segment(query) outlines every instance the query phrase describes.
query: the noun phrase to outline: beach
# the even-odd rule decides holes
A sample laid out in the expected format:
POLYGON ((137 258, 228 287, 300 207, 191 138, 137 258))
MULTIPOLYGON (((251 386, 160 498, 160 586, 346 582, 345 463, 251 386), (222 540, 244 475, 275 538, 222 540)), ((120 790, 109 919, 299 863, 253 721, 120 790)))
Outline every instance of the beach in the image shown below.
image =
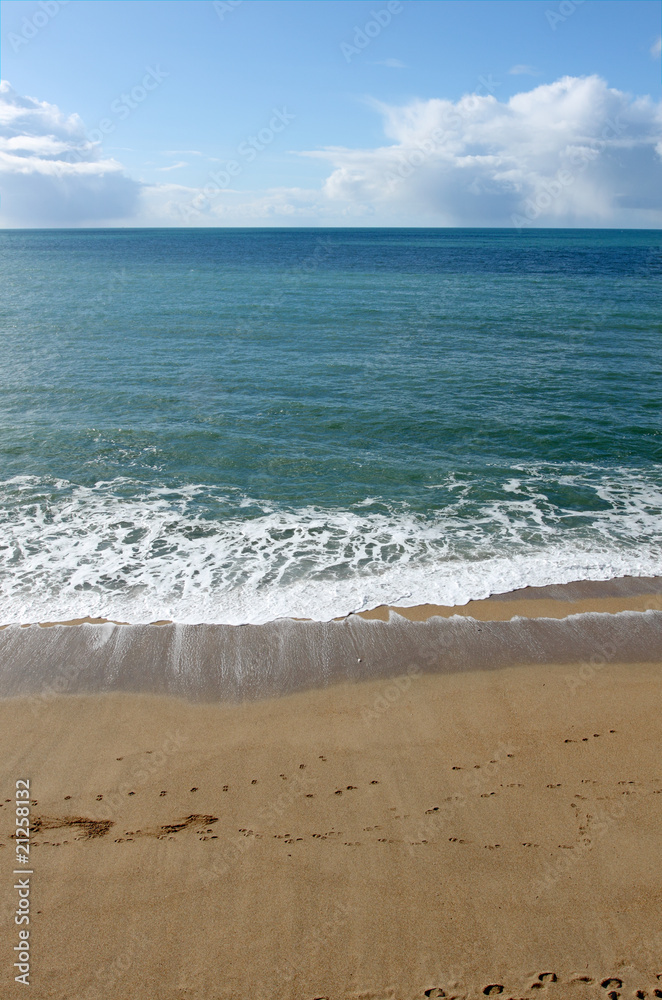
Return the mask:
MULTIPOLYGON (((662 862, 662 776, 658 750, 662 729, 660 581, 613 581, 585 600, 622 602, 616 613, 579 612, 565 590, 565 618, 548 618, 550 593, 491 602, 522 610, 524 600, 539 602, 542 617, 489 621, 473 617, 341 621, 272 623, 295 634, 270 661, 271 689, 256 687, 247 656, 264 626, 228 627, 243 652, 230 675, 211 671, 210 646, 229 650, 223 627, 82 625, 4 629, 1 715, 3 787, 8 789, 0 816, 0 851, 7 859, 14 851, 12 790, 17 779, 31 778, 31 995, 40 998, 281 998, 285 1000, 421 1000, 428 997, 537 997, 653 996, 661 986, 658 873, 662 862), (199 687, 178 688, 168 660, 110 674, 102 662, 110 628, 146 655, 145 633, 161 638, 178 629, 182 655, 199 687), (481 645, 464 645, 466 661, 444 655, 448 626, 501 629, 502 652, 481 667, 481 645), (31 647, 33 687, 6 697, 17 642, 31 647), (319 676, 309 661, 305 684, 284 663, 296 643, 325 649, 319 676), (85 670, 38 677, 38 646, 63 665, 85 649, 85 670), (329 640, 330 630, 351 634, 352 665, 336 666, 349 647, 329 640), (376 663, 385 648, 401 660, 376 663), (644 600, 648 610, 630 610, 627 603, 644 600), (196 648, 195 629, 208 631, 196 648), (538 657, 520 662, 527 649, 538 657)), ((3 920, 3 948, 11 952, 17 928, 3 920)), ((3 991, 12 987, 7 962, 2 970, 3 991)))
MULTIPOLYGON (((587 998, 606 995, 602 981, 652 995, 658 973, 662 799, 660 665, 607 664, 581 686, 568 686, 578 667, 548 665, 410 679, 393 694, 383 682, 364 682, 239 706, 187 704, 172 698, 129 695, 59 696, 35 718, 29 699, 1 703, 5 789, 19 773, 33 776, 33 996, 42 998, 302 998, 480 997, 491 984, 506 997, 538 996, 587 998)), ((12 851, 10 822, 2 823, 3 855, 12 851)), ((16 930, 4 920, 3 948, 10 949, 16 930)), ((3 991, 11 986, 5 962, 3 991)))

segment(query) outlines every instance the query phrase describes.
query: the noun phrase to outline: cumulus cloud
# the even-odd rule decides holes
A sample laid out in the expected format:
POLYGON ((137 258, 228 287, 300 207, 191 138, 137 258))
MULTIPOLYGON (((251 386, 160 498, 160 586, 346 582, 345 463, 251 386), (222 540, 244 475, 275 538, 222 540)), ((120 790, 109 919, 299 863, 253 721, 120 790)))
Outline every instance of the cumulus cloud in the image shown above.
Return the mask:
POLYGON ((0 219, 3 225, 61 225, 92 224, 130 217, 137 209, 141 185, 127 176, 119 162, 103 157, 99 145, 88 140, 82 120, 76 115, 65 115, 54 105, 28 97, 19 96, 5 80, 0 85, 0 219))
POLYGON ((396 213, 435 225, 513 225, 515 217, 542 225, 659 225, 662 220, 662 104, 609 88, 599 76, 583 78, 566 77, 499 102, 494 96, 467 95, 457 102, 435 99, 414 102, 401 107, 378 105, 390 143, 375 149, 328 148, 303 154, 328 161, 333 167, 323 189, 330 202, 368 206, 379 213, 396 213))
MULTIPOLYGON (((119 162, 104 157, 97 143, 89 141, 79 116, 65 116, 53 105, 16 95, 6 83, 0 90, 0 178, 4 224, 33 225, 122 224, 141 226, 305 225, 598 226, 661 226, 662 218, 662 104, 613 89, 596 75, 583 78, 566 77, 499 101, 494 95, 467 95, 455 102, 442 99, 416 100, 400 106, 372 102, 374 110, 382 116, 385 140, 378 148, 331 147, 300 152, 328 164, 326 182, 314 190, 297 186, 295 159, 292 186, 250 191, 251 163, 242 161, 241 178, 230 178, 223 160, 198 187, 172 183, 141 184, 127 176, 119 162)), ((167 155, 179 158, 164 170, 183 169, 182 154, 193 155, 199 151, 168 150, 167 155)))

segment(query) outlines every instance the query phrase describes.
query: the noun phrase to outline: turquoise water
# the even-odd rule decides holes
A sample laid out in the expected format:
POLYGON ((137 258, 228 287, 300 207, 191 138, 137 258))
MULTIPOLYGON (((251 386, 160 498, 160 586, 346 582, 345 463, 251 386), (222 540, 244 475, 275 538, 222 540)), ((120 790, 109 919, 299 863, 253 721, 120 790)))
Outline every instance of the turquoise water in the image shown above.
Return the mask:
POLYGON ((132 620, 256 622, 287 615, 327 618, 380 603, 461 602, 519 586, 662 572, 662 426, 659 413, 662 360, 662 235, 652 231, 366 230, 264 230, 101 230, 0 232, 2 354, 0 358, 0 620, 22 621, 90 614, 132 620))

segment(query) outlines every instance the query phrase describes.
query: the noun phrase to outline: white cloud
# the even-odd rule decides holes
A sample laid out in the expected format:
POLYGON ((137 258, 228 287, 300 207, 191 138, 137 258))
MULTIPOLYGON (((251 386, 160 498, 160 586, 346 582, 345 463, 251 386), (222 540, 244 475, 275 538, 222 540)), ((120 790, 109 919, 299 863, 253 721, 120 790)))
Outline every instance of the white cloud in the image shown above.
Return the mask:
MULTIPOLYGON (((402 225, 513 226, 514 219, 542 226, 661 226, 662 217, 662 104, 609 88, 600 77, 569 77, 519 93, 502 103, 493 96, 468 95, 455 102, 436 98, 395 106, 372 102, 383 121, 385 140, 379 148, 332 147, 298 153, 328 163, 328 176, 320 189, 306 189, 295 185, 259 190, 221 188, 212 178, 224 176, 225 161, 198 188, 173 183, 141 184, 128 177, 118 161, 104 158, 97 144, 87 142, 82 121, 76 116, 65 117, 55 106, 18 96, 5 84, 0 92, 0 180, 5 224, 42 225, 110 224, 171 226, 276 225, 402 225)), ((233 182, 241 188, 251 179, 250 167, 242 163, 241 177, 233 182)), ((179 159, 164 170, 184 165, 179 159)))
POLYGON ((357 219, 366 213, 364 209, 330 204, 319 190, 292 187, 271 188, 267 190, 239 190, 228 188, 206 195, 201 189, 175 184, 153 184, 144 187, 140 213, 131 224, 138 226, 164 225, 169 226, 239 226, 329 224, 341 224, 347 215, 357 219))
POLYGON ((438 99, 413 102, 403 107, 380 106, 390 144, 374 149, 329 148, 304 154, 330 162, 332 169, 323 190, 331 202, 372 207, 376 212, 441 225, 512 225, 513 214, 528 215, 539 225, 659 225, 662 220, 662 105, 612 89, 598 76, 568 78, 518 94, 502 104, 492 96, 469 95, 454 103, 438 99))
POLYGON ((375 61, 374 65, 381 65, 386 67, 391 68, 401 69, 406 68, 406 64, 400 60, 395 58, 388 58, 384 60, 375 61))
POLYGON ((196 150, 164 150, 166 151, 161 151, 161 155, 167 156, 186 155, 204 156, 203 152, 196 150))
POLYGON ((661 57, 662 51, 662 37, 661 35, 651 47, 650 52, 652 57, 657 59, 661 57))
POLYGON ((93 224, 130 216, 137 208, 141 185, 127 176, 119 162, 102 156, 99 146, 87 139, 83 122, 77 115, 66 116, 54 105, 18 95, 5 80, 0 85, 0 191, 2 196, 0 219, 1 225, 60 225, 93 224))
POLYGON ((179 161, 175 163, 167 166, 157 167, 156 170, 163 172, 178 169, 189 165, 186 161, 179 161))
POLYGON ((536 68, 526 64, 517 64, 508 70, 509 74, 514 75, 528 75, 535 76, 539 75, 539 71, 536 68))

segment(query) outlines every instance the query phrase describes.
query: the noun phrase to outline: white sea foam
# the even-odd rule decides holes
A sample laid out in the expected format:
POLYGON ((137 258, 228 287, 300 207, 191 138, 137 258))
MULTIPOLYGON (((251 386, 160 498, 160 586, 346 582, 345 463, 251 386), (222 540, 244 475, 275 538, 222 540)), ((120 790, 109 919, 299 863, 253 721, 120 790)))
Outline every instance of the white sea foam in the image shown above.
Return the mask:
POLYGON ((152 488, 120 479, 87 487, 23 476, 0 484, 0 621, 62 620, 89 615, 135 622, 169 619, 181 622, 257 623, 288 616, 324 620, 384 603, 406 605, 429 603, 454 605, 523 587, 562 583, 581 579, 602 580, 625 575, 659 575, 662 571, 662 485, 634 470, 611 470, 608 475, 589 468, 575 474, 553 475, 546 469, 517 469, 489 501, 476 502, 473 485, 449 479, 435 488, 444 489, 445 505, 425 516, 369 498, 345 510, 309 506, 294 510, 235 496, 223 497, 209 487, 152 488), (580 511, 553 504, 545 491, 552 481, 555 488, 584 488, 598 499, 580 511))

